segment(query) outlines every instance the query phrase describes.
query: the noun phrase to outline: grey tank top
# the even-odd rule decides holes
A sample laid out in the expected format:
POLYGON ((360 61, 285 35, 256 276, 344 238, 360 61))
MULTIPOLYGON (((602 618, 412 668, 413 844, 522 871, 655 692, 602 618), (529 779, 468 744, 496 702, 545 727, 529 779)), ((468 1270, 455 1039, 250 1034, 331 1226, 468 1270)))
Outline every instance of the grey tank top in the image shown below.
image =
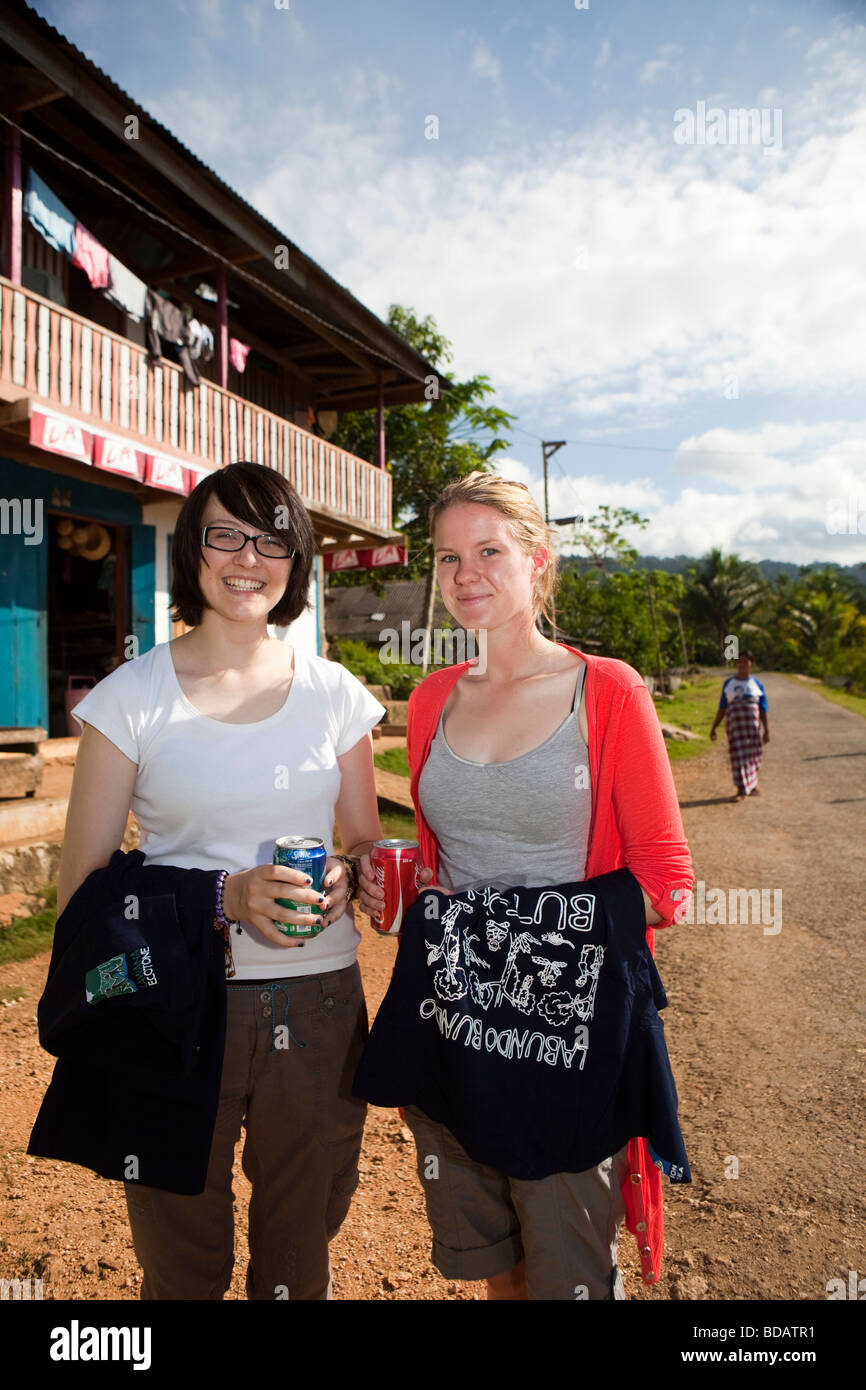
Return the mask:
POLYGON ((519 757, 504 762, 478 763, 456 755, 447 744, 441 715, 419 782, 419 806, 440 847, 438 881, 448 889, 460 889, 492 880, 513 886, 539 887, 583 879, 591 810, 588 749, 579 727, 578 711, 587 665, 581 662, 572 710, 556 731, 543 743, 519 757))

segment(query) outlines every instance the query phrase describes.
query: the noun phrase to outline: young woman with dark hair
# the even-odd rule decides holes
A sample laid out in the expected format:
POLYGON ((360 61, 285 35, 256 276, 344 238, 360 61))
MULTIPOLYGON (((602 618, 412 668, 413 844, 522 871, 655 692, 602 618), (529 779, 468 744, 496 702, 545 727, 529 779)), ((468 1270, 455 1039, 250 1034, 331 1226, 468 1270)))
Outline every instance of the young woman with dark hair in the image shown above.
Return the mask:
POLYGON ((135 1249, 144 1271, 143 1299, 221 1299, 232 1278, 234 1233, 232 1175, 235 1145, 244 1127, 243 1168, 250 1181, 248 1296, 254 1300, 330 1298, 329 1243, 346 1214, 355 1185, 366 1107, 351 1097, 350 1080, 367 1032, 367 1017, 356 958, 359 938, 349 901, 354 883, 353 865, 332 854, 335 820, 348 855, 359 855, 380 835, 370 732, 385 710, 346 669, 271 636, 267 624, 287 625, 304 612, 315 549, 312 523, 296 492, 280 473, 245 461, 216 471, 198 484, 180 512, 173 539, 173 611, 193 629, 116 669, 75 708, 82 726, 59 875, 59 912, 92 869, 104 866, 121 843, 130 806, 140 824, 146 863, 221 870, 214 916, 229 923, 235 974, 228 982, 228 1018, 220 1100, 204 1193, 187 1197, 129 1182, 124 1184, 135 1249), (328 851, 322 896, 300 871, 271 863, 275 839, 285 834, 319 837, 328 851), (304 941, 282 935, 276 923, 314 924, 313 904, 321 904, 326 930, 304 941), (288 896, 303 907, 293 912, 275 904, 288 896))

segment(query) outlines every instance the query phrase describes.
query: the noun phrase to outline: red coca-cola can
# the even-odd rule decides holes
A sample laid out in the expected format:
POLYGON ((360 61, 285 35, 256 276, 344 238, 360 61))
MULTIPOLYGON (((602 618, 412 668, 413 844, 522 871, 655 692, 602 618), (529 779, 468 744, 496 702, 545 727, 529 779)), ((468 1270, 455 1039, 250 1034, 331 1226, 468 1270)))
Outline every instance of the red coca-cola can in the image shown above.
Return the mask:
POLYGON ((371 918, 372 926, 382 934, 399 935, 407 911, 417 899, 421 885, 419 881, 420 864, 418 842, 400 839, 383 839, 375 843, 370 857, 376 883, 385 893, 384 909, 377 919, 371 918))

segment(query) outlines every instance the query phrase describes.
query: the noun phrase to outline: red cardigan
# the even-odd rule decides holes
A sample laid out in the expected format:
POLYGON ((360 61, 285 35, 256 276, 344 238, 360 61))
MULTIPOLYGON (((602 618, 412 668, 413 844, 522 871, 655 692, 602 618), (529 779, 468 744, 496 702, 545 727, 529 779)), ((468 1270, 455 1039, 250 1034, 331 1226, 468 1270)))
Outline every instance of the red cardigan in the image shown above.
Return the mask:
MULTIPOLYGON (((590 655, 568 646, 588 664, 585 681, 590 783, 592 802, 585 879, 628 866, 663 920, 657 926, 669 926, 691 892, 694 877, 669 759, 652 699, 639 673, 621 660, 590 655)), ((431 673, 411 694, 408 712, 407 748, 421 859, 438 876, 438 845, 419 808, 418 783, 445 703, 455 683, 469 669, 469 662, 431 673)), ((663 1241, 663 1209, 660 1173, 650 1158, 645 1137, 634 1137, 628 1144, 629 1171, 622 1187, 628 1229, 637 1237, 644 1282, 652 1283, 659 1279, 663 1241)), ((654 931, 647 927, 648 945, 653 949, 654 931)))

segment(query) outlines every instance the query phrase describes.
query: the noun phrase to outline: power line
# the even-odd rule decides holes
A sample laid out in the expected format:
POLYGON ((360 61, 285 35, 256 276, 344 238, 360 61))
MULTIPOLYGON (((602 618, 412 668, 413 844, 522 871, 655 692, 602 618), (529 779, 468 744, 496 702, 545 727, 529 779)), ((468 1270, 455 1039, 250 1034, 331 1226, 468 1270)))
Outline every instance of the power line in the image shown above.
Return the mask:
MULTIPOLYGON (((602 448, 627 451, 672 454, 683 447, 679 444, 664 446, 641 445, 572 439, 563 443, 583 448, 602 448)), ((684 457, 693 456, 744 458, 762 458, 772 454, 772 450, 754 451, 741 450, 685 449, 684 457)), ((785 457, 812 459, 818 459, 824 456, 813 452, 785 451, 785 457)), ((543 443, 542 437, 515 424, 511 428, 543 443)), ((864 444, 856 441, 839 441, 860 449, 864 449, 864 444)))

